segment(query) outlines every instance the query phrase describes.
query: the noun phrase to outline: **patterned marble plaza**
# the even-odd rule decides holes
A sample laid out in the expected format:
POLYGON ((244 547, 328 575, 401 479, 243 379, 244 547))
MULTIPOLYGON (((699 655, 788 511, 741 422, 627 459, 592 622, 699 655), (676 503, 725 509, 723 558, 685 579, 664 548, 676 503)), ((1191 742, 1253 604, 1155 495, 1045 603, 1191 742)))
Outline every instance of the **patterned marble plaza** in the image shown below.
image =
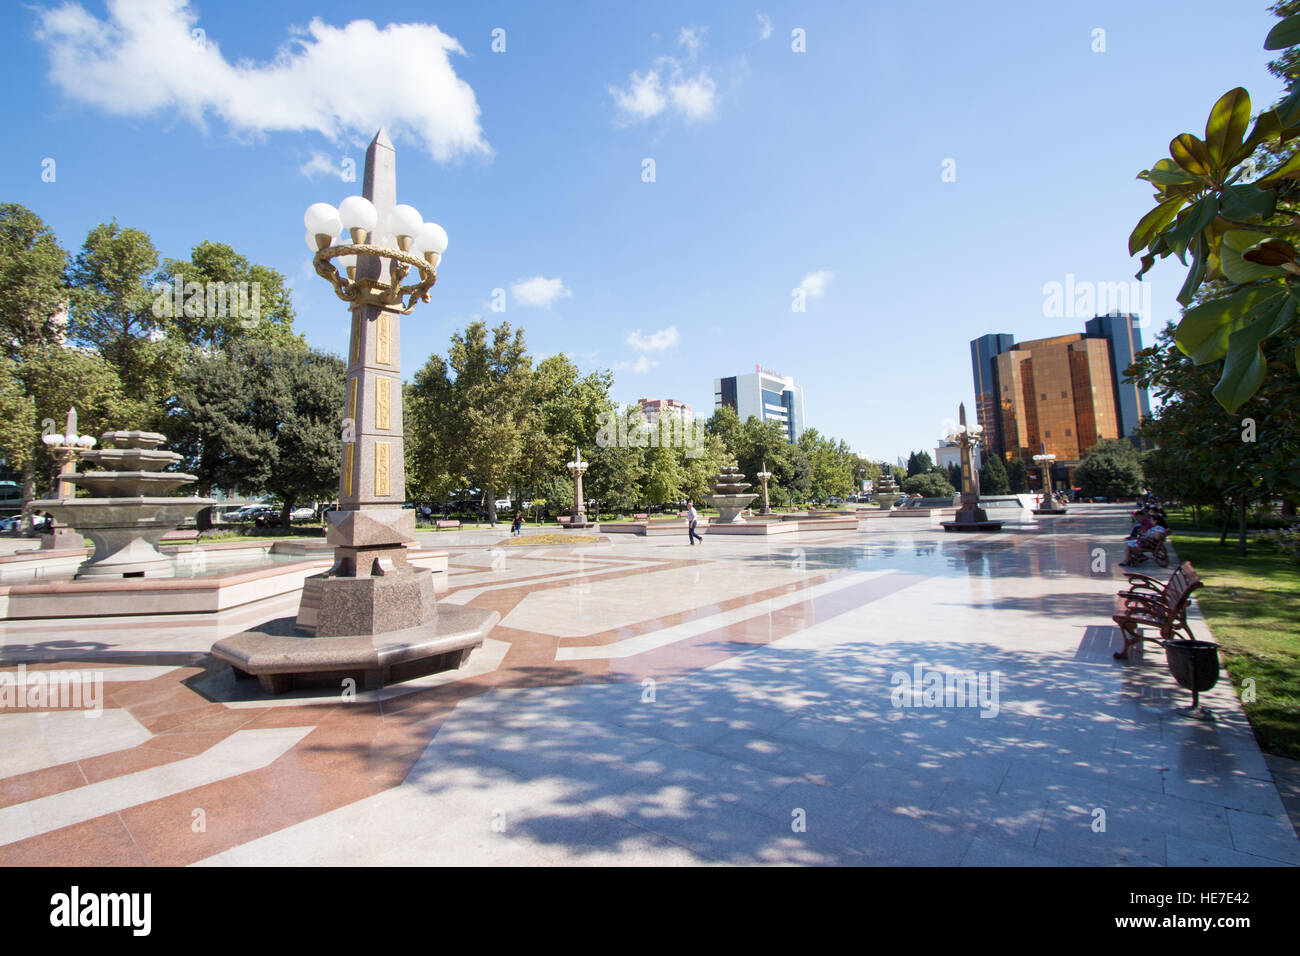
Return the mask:
POLYGON ((1218 720, 1202 724, 1177 715, 1189 696, 1172 681, 1157 650, 1126 664, 1111 659, 1121 640, 1110 621, 1127 523, 1121 507, 1080 506, 1064 518, 1010 525, 999 535, 955 536, 911 518, 864 522, 859 530, 802 531, 776 539, 711 536, 693 549, 680 537, 611 536, 597 544, 515 548, 479 532, 421 536, 451 555, 440 604, 497 610, 502 619, 465 668, 345 698, 336 690, 297 691, 271 699, 207 654, 215 639, 295 612, 296 593, 214 615, 0 623, 0 672, 11 689, 40 686, 43 672, 83 671, 103 691, 92 707, 31 698, 0 707, 0 865, 694 865, 698 864, 1039 865, 1300 865, 1300 843, 1226 675, 1203 699, 1218 720))

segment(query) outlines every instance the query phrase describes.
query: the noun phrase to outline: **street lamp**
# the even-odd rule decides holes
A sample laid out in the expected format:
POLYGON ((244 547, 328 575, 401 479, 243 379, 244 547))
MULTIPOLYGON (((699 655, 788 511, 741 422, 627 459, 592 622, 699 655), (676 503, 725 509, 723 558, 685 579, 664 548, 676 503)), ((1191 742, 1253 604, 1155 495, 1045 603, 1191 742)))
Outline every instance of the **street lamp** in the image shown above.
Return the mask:
POLYGON ((1043 489, 1043 506, 1046 507, 1048 497, 1051 493, 1051 465, 1056 459, 1056 455, 1046 452, 1045 443, 1043 443, 1043 452, 1033 456, 1032 460, 1039 464, 1042 471, 1043 489))
POLYGON ((573 461, 566 463, 565 469, 569 470, 574 480, 574 505, 570 523, 571 527, 586 527, 585 500, 583 496, 582 477, 590 464, 580 458, 580 450, 575 447, 575 457, 573 461))
POLYGON ((950 424, 947 430, 947 439, 959 447, 961 459, 961 476, 962 484, 959 507, 952 521, 940 522, 946 532, 969 532, 1000 531, 1002 522, 988 520, 987 512, 979 508, 980 493, 978 475, 973 465, 972 450, 981 441, 984 428, 979 423, 967 425, 963 402, 959 407, 959 424, 950 424))
POLYGON ((768 488, 768 483, 773 476, 766 468, 765 460, 762 465, 762 470, 756 474, 756 478, 761 482, 762 488, 762 505, 760 510, 760 514, 766 515, 771 513, 768 488))
POLYGON ((396 249, 371 243, 380 216, 374 204, 363 196, 349 196, 337 208, 325 202, 313 203, 305 213, 307 247, 315 253, 313 264, 315 271, 333 285, 339 298, 346 302, 396 308, 401 314, 409 314, 420 301, 427 302, 436 279, 437 267, 448 244, 446 232, 436 223, 424 222, 418 210, 409 205, 395 205, 387 216, 386 229, 396 242, 396 249), (372 275, 358 275, 361 257, 368 257, 381 263, 372 275), (412 268, 418 270, 419 282, 402 285, 412 268), (339 241, 339 232, 346 230, 349 241, 339 241))
POLYGON ((400 318, 429 298, 447 242, 446 232, 411 206, 397 203, 395 150, 382 129, 367 149, 363 195, 346 196, 337 207, 320 201, 309 206, 304 215, 307 245, 314 252, 313 267, 351 308, 351 333, 347 357, 338 509, 330 512, 327 539, 335 548, 335 563, 327 574, 306 580, 297 621, 298 628, 319 637, 387 632, 422 625, 432 619, 434 600, 431 576, 407 560, 407 546, 415 542, 414 511, 405 508, 404 438, 400 352, 400 318))
MULTIPOLYGON (((54 498, 60 499, 75 498, 76 487, 64 477, 74 473, 76 462, 81 453, 94 447, 96 440, 93 436, 78 433, 76 408, 69 408, 63 434, 46 434, 42 436, 42 441, 59 468, 54 498)), ((83 547, 83 537, 68 525, 52 523, 49 536, 42 535, 42 549, 56 549, 66 547, 83 547)))
POLYGON ((81 451, 93 448, 97 441, 93 436, 77 434, 77 414, 75 408, 70 408, 67 415, 64 434, 47 434, 42 436, 42 440, 54 460, 59 466, 59 477, 56 490, 56 497, 61 499, 75 497, 75 487, 62 477, 75 471, 75 463, 81 451))

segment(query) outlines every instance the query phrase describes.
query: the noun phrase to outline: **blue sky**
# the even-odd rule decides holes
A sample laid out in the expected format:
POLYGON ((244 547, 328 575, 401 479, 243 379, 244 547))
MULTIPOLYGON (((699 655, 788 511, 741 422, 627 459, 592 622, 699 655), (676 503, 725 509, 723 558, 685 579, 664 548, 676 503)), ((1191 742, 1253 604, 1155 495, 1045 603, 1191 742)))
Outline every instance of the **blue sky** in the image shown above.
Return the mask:
MULTIPOLYGON (((1163 155, 1174 134, 1202 131, 1214 99, 1239 84, 1263 107, 1279 93, 1261 44, 1274 20, 1263 1, 816 3, 341 4, 139 0, 63 4, 35 2, 0 12, 0 51, 9 65, 2 198, 32 207, 74 252, 94 224, 112 218, 149 232, 164 256, 182 257, 202 239, 222 241, 291 278, 300 328, 315 347, 344 352, 348 313, 310 268, 301 215, 307 205, 361 191, 336 173, 348 157, 361 167, 365 145, 383 122, 398 146, 398 197, 445 227, 451 240, 432 300, 403 321, 403 367, 407 378, 473 317, 522 325, 535 358, 564 350, 583 368, 613 368, 616 399, 675 398, 711 412, 713 378, 765 367, 793 377, 805 388, 806 423, 880 459, 932 447, 960 401, 973 402, 968 340, 987 331, 1012 332, 1019 340, 1081 330, 1086 315, 1047 316, 1044 284, 1128 282, 1136 270, 1126 236, 1149 204, 1150 188, 1133 177, 1163 155), (505 289, 506 312, 492 312, 493 289, 505 289), (55 159, 55 181, 42 181, 44 159, 55 159), (805 52, 793 51, 793 30, 803 30, 805 52), (496 29, 504 30, 505 52, 492 51, 496 29), (806 311, 791 310, 802 284, 806 311)), ((1153 271, 1149 330, 1174 317, 1183 270, 1174 261, 1153 271)))

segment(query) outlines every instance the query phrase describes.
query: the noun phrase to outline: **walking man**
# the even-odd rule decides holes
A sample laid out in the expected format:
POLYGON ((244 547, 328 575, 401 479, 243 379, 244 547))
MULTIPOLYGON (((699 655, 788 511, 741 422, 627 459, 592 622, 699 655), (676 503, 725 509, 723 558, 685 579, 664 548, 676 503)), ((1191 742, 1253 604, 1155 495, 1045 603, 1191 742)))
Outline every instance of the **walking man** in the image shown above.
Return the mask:
POLYGON ((698 520, 698 516, 693 504, 693 500, 688 500, 688 509, 687 513, 688 527, 688 540, 693 547, 697 539, 702 543, 704 538, 696 533, 696 525, 698 520))

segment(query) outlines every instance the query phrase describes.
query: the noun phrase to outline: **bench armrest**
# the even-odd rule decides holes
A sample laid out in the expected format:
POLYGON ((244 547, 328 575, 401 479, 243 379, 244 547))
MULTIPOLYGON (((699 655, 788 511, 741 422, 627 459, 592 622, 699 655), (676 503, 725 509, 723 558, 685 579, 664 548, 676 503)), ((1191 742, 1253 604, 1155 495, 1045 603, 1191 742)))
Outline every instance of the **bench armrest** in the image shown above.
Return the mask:
POLYGON ((1145 587, 1159 591, 1163 591, 1165 587, 1163 583, 1152 577, 1144 574, 1130 572, 1125 574, 1131 587, 1145 587))

